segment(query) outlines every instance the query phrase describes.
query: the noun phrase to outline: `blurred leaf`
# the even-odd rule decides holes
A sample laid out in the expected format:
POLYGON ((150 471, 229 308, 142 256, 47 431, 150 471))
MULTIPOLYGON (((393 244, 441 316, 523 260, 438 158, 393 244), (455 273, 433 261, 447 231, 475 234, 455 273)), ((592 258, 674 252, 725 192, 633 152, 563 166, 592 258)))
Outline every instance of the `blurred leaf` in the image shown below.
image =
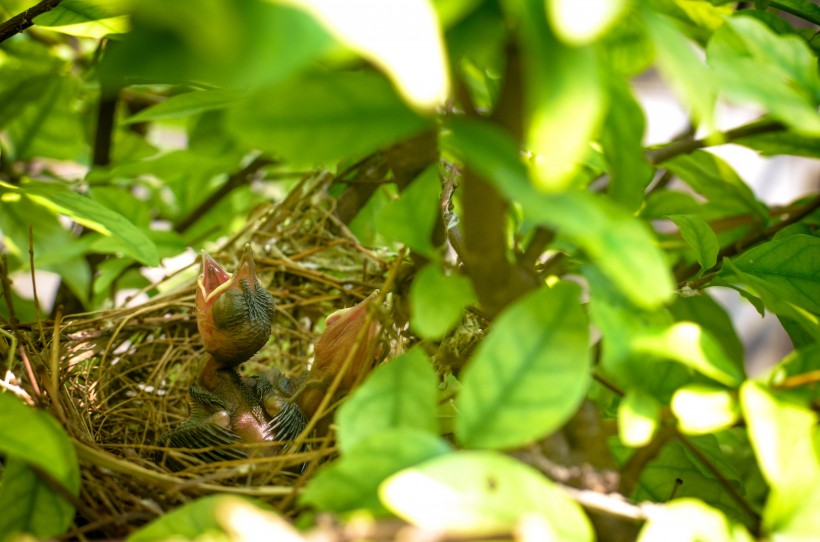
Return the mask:
POLYGON ((438 437, 429 433, 413 429, 401 428, 375 433, 360 441, 339 459, 323 467, 308 483, 300 499, 301 503, 315 506, 321 510, 340 513, 360 509, 367 510, 374 514, 385 515, 385 510, 379 499, 377 491, 380 484, 392 474, 437 456, 448 454, 451 450, 448 444, 438 437))
POLYGON ((442 338, 457 324, 461 321, 466 307, 475 302, 476 298, 471 282, 467 277, 457 274, 445 275, 437 265, 433 263, 424 267, 416 276, 412 284, 410 292, 410 300, 412 313, 411 324, 412 330, 425 340, 437 340, 442 338))
POLYGON ((569 187, 593 136, 601 123, 606 107, 606 99, 596 53, 592 46, 568 47, 560 42, 546 24, 543 2, 528 0, 520 18, 525 78, 525 96, 529 123, 526 127, 526 148, 534 154, 532 164, 535 184, 545 191, 561 191, 569 187))
POLYGON ((811 158, 820 158, 820 145, 817 137, 805 136, 789 132, 780 131, 775 133, 768 133, 749 136, 737 139, 735 143, 747 146, 759 152, 765 156, 772 156, 784 154, 788 155, 803 156, 811 158))
POLYGON ((579 302, 580 288, 573 283, 560 282, 553 288, 543 287, 515 302, 500 315, 463 372, 462 388, 455 402, 460 414, 456 422, 456 436, 466 447, 509 448, 520 446, 552 432, 566 422, 578 407, 590 383, 590 355, 588 347, 588 324, 579 302))
POLYGON ((0 505, 3 511, 3 520, 0 524, 0 536, 4 540, 16 539, 14 536, 7 538, 11 533, 25 533, 41 539, 47 539, 63 533, 71 524, 74 517, 74 507, 64 499, 53 489, 19 456, 9 455, 6 459, 0 487, 0 505))
POLYGON ((820 465, 812 438, 817 419, 817 415, 807 408, 778 398, 758 382, 750 381, 745 383, 741 389, 740 399, 751 442, 754 448, 762 473, 774 491, 789 493, 792 498, 792 504, 796 504, 807 489, 807 485, 820 473, 820 465))
POLYGON ((643 13, 649 36, 654 44, 657 56, 657 66, 666 81, 686 105, 690 107, 696 120, 705 124, 707 131, 714 129, 714 107, 717 94, 711 71, 698 57, 691 44, 684 36, 665 16, 657 14, 646 8, 643 13))
POLYGON ((592 322, 602 335, 600 364, 603 374, 625 389, 638 389, 652 394, 659 402, 667 403, 675 389, 691 380, 691 371, 679 364, 633 350, 633 340, 650 330, 667 328, 674 322, 667 310, 661 309, 650 311, 641 309, 630 303, 598 269, 591 265, 586 265, 581 269, 590 289, 589 314, 592 322))
POLYGON ((158 265, 159 259, 156 247, 144 233, 121 215, 102 206, 89 198, 76 193, 59 184, 30 181, 23 184, 20 190, 28 198, 52 212, 64 214, 80 224, 118 240, 122 251, 147 265, 154 266, 158 265))
POLYGON ((652 508, 649 512, 649 519, 641 531, 638 542, 653 542, 667 540, 673 532, 675 542, 698 542, 707 540, 711 542, 753 542, 753 538, 746 529, 729 521, 722 513, 706 505, 700 500, 693 498, 675 499, 659 508, 652 508))
POLYGON ((127 118, 125 122, 130 124, 168 118, 191 116, 203 112, 226 108, 240 100, 244 94, 235 91, 216 89, 188 92, 170 97, 164 101, 143 110, 127 118))
POLYGON ((632 347, 634 351, 645 353, 677 361, 688 367, 697 371, 704 375, 730 387, 737 387, 744 379, 742 368, 728 358, 717 341, 706 331, 697 324, 690 322, 679 322, 667 328, 652 330, 637 336, 632 341, 632 347))
POLYGON ((443 104, 449 94, 449 81, 446 54, 437 15, 430 0, 408 0, 398 3, 386 3, 379 0, 349 0, 343 3, 332 0, 289 0, 294 4, 310 12, 342 42, 385 71, 390 77, 408 102, 417 107, 430 110, 443 104))
POLYGON ((246 144, 280 155, 295 163, 312 165, 347 158, 361 157, 381 147, 385 147, 424 130, 429 124, 405 106, 384 78, 373 72, 316 75, 299 79, 252 94, 230 109, 226 120, 228 129, 238 139, 246 144))
POLYGON ((330 48, 332 40, 313 18, 297 8, 263 0, 199 0, 194 10, 186 0, 141 0, 135 3, 132 31, 126 34, 122 42, 107 50, 100 67, 103 84, 119 86, 124 81, 215 85, 238 89, 245 89, 278 83, 301 70, 330 48))
POLYGON ((805 19, 817 25, 820 25, 820 7, 809 0, 779 0, 777 3, 779 9, 782 9, 805 19))
POLYGON ((741 389, 741 404, 748 428, 749 436, 763 474, 772 489, 764 509, 763 522, 765 530, 773 534, 773 538, 788 540, 799 540, 817 533, 817 529, 820 525, 816 512, 820 499, 820 493, 817 488, 820 481, 820 465, 813 439, 817 422, 817 415, 809 409, 776 397, 760 383, 749 381, 741 389))
POLYGON ((716 31, 707 49, 709 62, 713 67, 722 92, 730 99, 754 103, 763 107, 774 117, 788 125, 795 132, 810 136, 820 136, 820 113, 816 110, 820 99, 820 78, 817 71, 817 60, 802 38, 792 35, 778 36, 763 23, 755 18, 740 15, 727 19, 725 24, 716 31))
POLYGON ((102 38, 112 34, 118 34, 126 32, 129 28, 129 16, 133 0, 63 0, 52 10, 35 17, 33 21, 35 25, 47 27, 51 30, 77 36, 95 38, 102 38))
POLYGON ((645 200, 639 214, 643 218, 647 220, 660 219, 671 214, 700 214, 702 210, 701 204, 698 203, 692 194, 670 190, 659 190, 649 194, 645 200))
POLYGON ((766 209, 755 197, 751 190, 736 173, 729 164, 715 155, 706 151, 697 150, 689 154, 681 155, 663 163, 663 167, 667 168, 691 187, 695 191, 709 200, 725 204, 730 201, 738 214, 750 213, 760 221, 765 223, 768 218, 766 209))
POLYGON ((43 411, 28 407, 10 394, 0 394, 0 453, 6 456, 8 463, 0 488, 0 502, 3 506, 4 521, 0 522, 0 535, 3 539, 12 532, 19 530, 44 538, 55 536, 64 532, 69 526, 73 518, 73 507, 41 479, 32 468, 40 469, 75 496, 79 493, 80 482, 79 467, 74 449, 65 431, 52 416, 43 411))
POLYGON ((642 447, 649 443, 657 430, 661 412, 661 405, 655 398, 639 389, 635 388, 628 391, 621 401, 618 410, 618 425, 619 437, 622 443, 630 447, 642 447))
POLYGON ((585 2, 580 10, 580 4, 572 0, 548 0, 546 4, 548 17, 553 30, 559 38, 571 45, 579 45, 591 42, 598 38, 617 22, 629 6, 628 0, 594 0, 585 2))
POLYGON ((376 219, 377 232, 389 240, 400 242, 422 255, 432 259, 436 259, 437 253, 432 243, 433 231, 438 213, 438 207, 441 191, 441 182, 436 164, 426 169, 395 199, 385 205, 376 219))
POLYGON ((672 410, 678 420, 678 426, 682 432, 689 434, 703 434, 716 432, 731 426, 739 420, 739 406, 730 391, 718 387, 695 384, 679 388, 673 397, 671 405, 672 410))
POLYGON ((644 191, 652 179, 654 171, 646 159, 643 146, 645 123, 643 111, 625 82, 619 77, 611 76, 609 91, 610 104, 601 135, 601 141, 606 159, 610 166, 610 179, 608 193, 614 200, 630 210, 638 210, 644 198, 644 191))
POLYGON ((4 124, 3 128, 6 132, 11 148, 9 155, 10 160, 26 160, 38 157, 47 157, 51 159, 62 160, 86 161, 90 153, 82 113, 76 109, 79 85, 72 77, 55 74, 44 77, 39 77, 33 80, 33 85, 27 86, 22 94, 13 98, 7 107, 14 119, 4 124))
POLYGON ((784 299, 820 315, 820 276, 817 271, 820 267, 820 239, 813 236, 799 234, 763 243, 748 250, 733 260, 734 266, 745 273, 762 279, 768 287, 784 299))
POLYGON ((512 201, 518 203, 528 220, 557 228, 586 251, 593 260, 634 303, 641 307, 655 308, 666 302, 672 295, 672 278, 663 256, 646 226, 606 200, 581 192, 548 195, 539 192, 530 183, 515 146, 504 133, 487 124, 454 119, 451 124, 452 133, 442 138, 442 144, 451 152, 474 168, 512 201))
POLYGON ((127 538, 127 542, 146 542, 160 540, 211 540, 215 542, 241 539, 230 535, 237 530, 241 530, 240 526, 243 520, 255 528, 254 535, 259 536, 261 530, 273 539, 286 534, 295 535, 282 523, 278 525, 270 520, 273 515, 267 506, 243 497, 216 494, 203 497, 187 503, 164 514, 150 523, 131 533, 127 538), (278 531, 273 529, 278 526, 278 531))
POLYGON ((367 379, 343 404, 336 417, 338 446, 343 455, 350 452, 357 444, 371 435, 393 429, 416 429, 433 434, 437 433, 436 413, 437 409, 437 377, 429 358, 420 347, 416 347, 377 368, 367 379))
POLYGON ((378 492, 386 506, 400 517, 425 530, 463 535, 499 534, 512 531, 525 520, 535 523, 545 540, 590 541, 594 538, 589 521, 580 508, 565 492, 534 469, 500 453, 485 451, 465 451, 441 456, 400 472, 386 480, 378 492))
POLYGON ((736 367, 743 367, 744 349, 727 311, 706 292, 701 294, 687 297, 679 296, 669 308, 677 321, 693 321, 709 332, 720 344, 723 350, 734 363, 736 367))
POLYGON ((707 222, 701 216, 694 214, 676 214, 668 216, 679 229, 681 235, 694 252, 697 260, 700 264, 703 270, 708 270, 715 266, 717 262, 717 258, 720 248, 717 237, 707 222))

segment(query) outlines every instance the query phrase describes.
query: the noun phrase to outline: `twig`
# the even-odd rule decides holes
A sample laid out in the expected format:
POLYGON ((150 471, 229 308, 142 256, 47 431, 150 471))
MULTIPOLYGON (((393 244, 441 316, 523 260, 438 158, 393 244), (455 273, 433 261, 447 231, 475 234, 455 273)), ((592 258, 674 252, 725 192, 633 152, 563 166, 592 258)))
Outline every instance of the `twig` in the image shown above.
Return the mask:
POLYGON ((232 191, 246 183, 255 173, 264 167, 275 162, 267 158, 257 157, 252 160, 248 165, 231 175, 226 182, 209 196, 198 206, 189 213, 174 224, 174 230, 180 233, 184 233, 188 229, 232 191))
POLYGON ((93 152, 93 165, 98 166, 106 166, 110 164, 110 159, 111 147, 117 101, 117 94, 109 95, 103 91, 99 100, 93 152))
POLYGON ((29 223, 29 250, 30 270, 32 285, 34 300, 33 298, 41 344, 45 344, 45 335, 41 315, 41 307, 39 302, 36 284, 33 243, 33 226, 29 223))
POLYGON ((62 0, 43 0, 38 4, 9 19, 0 25, 0 43, 32 26, 34 18, 57 7, 62 0))
MULTIPOLYGON (((692 138, 679 141, 647 152, 647 158, 652 165, 656 166, 676 156, 683 154, 687 154, 699 149, 709 146, 713 144, 712 140, 708 138, 696 139, 692 138)), ((728 130, 722 134, 723 143, 727 143, 745 137, 784 130, 785 126, 781 122, 766 121, 752 123, 728 130)))
POLYGON ((788 377, 781 383, 773 386, 778 389, 790 389, 804 386, 820 382, 820 370, 813 370, 808 372, 788 377))

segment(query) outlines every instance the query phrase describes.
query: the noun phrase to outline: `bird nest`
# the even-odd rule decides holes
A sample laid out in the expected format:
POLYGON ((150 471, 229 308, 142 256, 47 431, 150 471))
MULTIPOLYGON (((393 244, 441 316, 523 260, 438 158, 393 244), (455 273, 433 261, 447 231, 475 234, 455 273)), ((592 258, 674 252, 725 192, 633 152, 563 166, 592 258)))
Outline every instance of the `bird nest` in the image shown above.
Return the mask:
MULTIPOLYGON (((194 315, 196 270, 189 268, 166 280, 182 281, 180 285, 138 306, 62 317, 53 322, 32 325, 27 336, 22 325, 17 328, 28 378, 19 377, 20 393, 53 413, 67 429, 79 456, 82 480, 74 528, 64 536, 101 535, 118 538, 160 514, 207 493, 226 492, 259 497, 290 516, 297 512, 297 492, 322 462, 335 453, 332 435, 310 437, 307 446, 283 455, 196 465, 174 473, 162 464, 159 437, 187 418, 187 391, 205 358, 194 315)), ((392 254, 389 261, 361 246, 334 214, 334 201, 325 191, 333 176, 323 173, 301 181, 282 202, 261 211, 244 229, 211 255, 232 271, 245 243, 252 243, 260 282, 273 294, 277 306, 270 342, 241 369, 251 374, 271 366, 290 376, 302 374, 312 359, 313 344, 329 312, 354 305, 378 289, 383 302, 401 260, 392 254)), ((389 356, 397 337, 397 328, 381 325, 381 352, 389 356)))

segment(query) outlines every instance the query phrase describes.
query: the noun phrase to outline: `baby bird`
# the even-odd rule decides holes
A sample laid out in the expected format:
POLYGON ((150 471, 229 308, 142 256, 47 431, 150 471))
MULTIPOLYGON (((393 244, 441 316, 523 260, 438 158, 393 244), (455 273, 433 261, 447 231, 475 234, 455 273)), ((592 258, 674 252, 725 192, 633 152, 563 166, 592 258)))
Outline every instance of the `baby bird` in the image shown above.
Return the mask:
MULTIPOLYGON (((276 431, 269 427, 270 419, 254 386, 250 386, 237 374, 237 367, 258 352, 269 338, 274 311, 273 297, 259 282, 250 246, 246 245, 238 266, 232 276, 203 250, 202 255, 202 271, 197 280, 196 309, 197 325, 207 353, 205 363, 195 382, 189 389, 189 418, 179 426, 161 437, 160 443, 176 448, 210 448, 195 455, 206 461, 238 459, 248 456, 243 450, 230 446, 237 442, 267 442, 274 439, 276 431)), ((169 468, 182 467, 174 461, 169 461, 169 468)))

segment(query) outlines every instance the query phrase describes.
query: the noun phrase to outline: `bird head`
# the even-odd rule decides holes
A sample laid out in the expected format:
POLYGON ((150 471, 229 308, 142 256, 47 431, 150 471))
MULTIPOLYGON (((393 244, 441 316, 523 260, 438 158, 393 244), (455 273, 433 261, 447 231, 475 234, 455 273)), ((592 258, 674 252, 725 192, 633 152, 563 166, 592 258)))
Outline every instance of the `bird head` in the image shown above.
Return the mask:
POLYGON ((269 338, 273 316, 273 297, 259 282, 250 245, 246 245, 234 274, 229 274, 206 252, 202 250, 202 271, 197 280, 196 311, 198 328, 206 349, 221 366, 233 367, 247 360, 262 348, 269 338))
POLYGON ((326 317, 326 328, 314 345, 315 359, 308 378, 321 384, 313 388, 306 390, 300 399, 302 410, 309 416, 314 413, 332 379, 344 366, 348 356, 352 357, 340 381, 338 392, 343 393, 351 390, 361 376, 370 370, 377 353, 376 344, 380 327, 377 321, 367 318, 368 307, 374 296, 372 295, 353 307, 339 310, 326 317))

